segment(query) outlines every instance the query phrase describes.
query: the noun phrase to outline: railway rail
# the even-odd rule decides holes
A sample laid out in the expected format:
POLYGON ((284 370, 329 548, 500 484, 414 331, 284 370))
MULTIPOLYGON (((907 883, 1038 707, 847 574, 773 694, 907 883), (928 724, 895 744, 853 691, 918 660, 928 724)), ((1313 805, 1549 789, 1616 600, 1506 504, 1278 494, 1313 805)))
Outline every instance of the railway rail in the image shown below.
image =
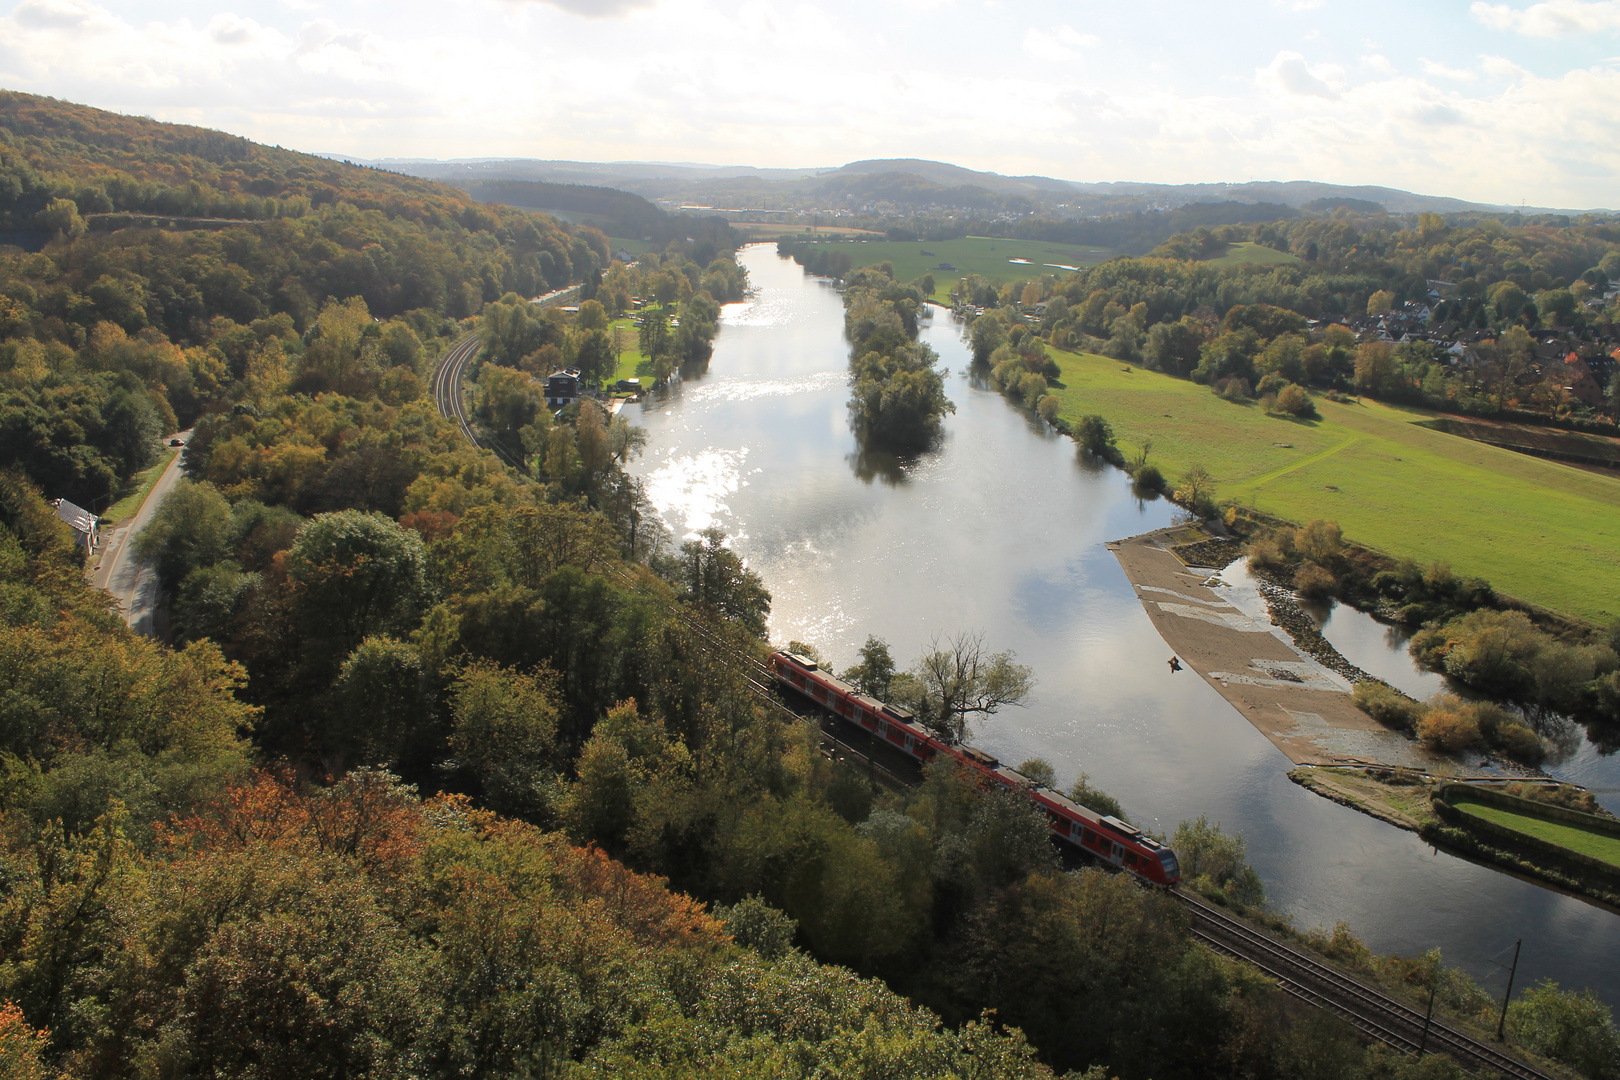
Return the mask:
MULTIPOLYGON (((1382 991, 1369 986, 1302 949, 1287 944, 1185 890, 1170 889, 1168 893, 1186 909, 1192 936, 1210 949, 1251 964, 1276 981, 1280 989, 1297 1000, 1339 1016, 1367 1036, 1405 1053, 1445 1052, 1473 1071, 1487 1071, 1518 1080, 1560 1080, 1553 1075, 1519 1060, 1492 1043, 1467 1034, 1382 991)), ((866 763, 873 778, 896 790, 915 786, 921 781, 913 769, 893 769, 877 760, 871 745, 864 748, 837 734, 837 717, 807 717, 793 711, 777 696, 774 678, 767 666, 686 613, 676 612, 699 645, 733 667, 762 706, 795 721, 818 723, 824 753, 866 763)), ((468 419, 460 388, 466 367, 479 352, 476 336, 459 342, 443 359, 434 375, 433 392, 441 414, 456 422, 473 446, 482 446, 468 419)), ((637 585, 632 575, 617 567, 602 568, 631 589, 637 585)))
POLYGON ((1193 937, 1219 953, 1246 961, 1277 981, 1279 988, 1298 1000, 1334 1013, 1370 1037, 1406 1053, 1445 1052, 1470 1071, 1488 1071, 1518 1080, 1554 1080, 1553 1076, 1506 1053, 1496 1044, 1467 1034, 1382 991, 1368 985, 1305 950, 1289 945, 1189 892, 1172 889, 1170 894, 1186 909, 1193 937))
POLYGON ((436 405, 441 415, 456 422, 465 438, 475 447, 483 446, 469 420, 462 391, 462 385, 467 365, 477 356, 481 343, 476 335, 469 335, 455 345, 444 355, 434 373, 432 389, 436 405))

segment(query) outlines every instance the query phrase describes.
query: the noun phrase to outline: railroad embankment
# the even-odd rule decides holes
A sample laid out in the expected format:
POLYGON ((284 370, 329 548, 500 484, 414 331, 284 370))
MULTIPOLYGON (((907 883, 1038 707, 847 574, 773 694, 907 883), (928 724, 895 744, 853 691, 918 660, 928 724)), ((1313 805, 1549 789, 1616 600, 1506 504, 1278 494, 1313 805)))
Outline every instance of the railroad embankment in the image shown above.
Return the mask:
POLYGON ((1296 765, 1367 766, 1467 773, 1457 762, 1432 752, 1369 717, 1352 703, 1353 673, 1338 671, 1299 647, 1284 628, 1253 619, 1230 602, 1212 579, 1215 570, 1183 561, 1221 554, 1228 546, 1210 547, 1211 538, 1193 526, 1181 526, 1109 543, 1151 620, 1182 665, 1204 679, 1296 765))

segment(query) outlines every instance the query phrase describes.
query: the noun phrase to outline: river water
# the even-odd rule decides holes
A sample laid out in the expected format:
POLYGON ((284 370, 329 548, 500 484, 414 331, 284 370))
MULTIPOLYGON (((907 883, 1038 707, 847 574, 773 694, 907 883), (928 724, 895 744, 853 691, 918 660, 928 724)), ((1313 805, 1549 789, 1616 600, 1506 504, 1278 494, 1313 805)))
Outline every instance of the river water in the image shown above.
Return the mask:
POLYGON ((1436 946, 1500 995, 1516 938, 1524 938, 1517 988, 1549 976, 1567 988, 1591 988, 1620 1008, 1620 917, 1595 906, 1438 851, 1412 835, 1305 791, 1287 780, 1288 760, 1194 673, 1168 671, 1169 653, 1104 542, 1169 524, 1178 510, 1162 500, 1139 501, 1121 472, 1080 460, 1073 446, 967 375, 969 356, 957 325, 941 311, 922 330, 951 373, 945 387, 955 406, 940 449, 904 466, 861 455, 847 424, 847 353, 839 294, 763 244, 743 250, 755 295, 724 309, 710 369, 627 413, 649 432, 648 450, 635 467, 677 538, 718 524, 772 592, 771 640, 810 642, 841 669, 870 634, 886 639, 899 666, 908 666, 933 637, 980 630, 992 650, 1011 649, 1038 675, 1034 701, 979 723, 971 740, 1013 764, 1038 755, 1053 763, 1065 788, 1081 772, 1122 801, 1132 821, 1163 832, 1203 813, 1244 837, 1271 904, 1303 927, 1346 922, 1374 950, 1411 955, 1436 946))

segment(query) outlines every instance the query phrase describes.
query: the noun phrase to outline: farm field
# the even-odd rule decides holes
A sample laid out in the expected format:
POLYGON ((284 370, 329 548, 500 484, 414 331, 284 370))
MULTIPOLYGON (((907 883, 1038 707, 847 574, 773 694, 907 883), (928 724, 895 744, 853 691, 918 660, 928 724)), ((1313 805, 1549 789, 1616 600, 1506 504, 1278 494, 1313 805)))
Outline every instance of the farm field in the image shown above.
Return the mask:
POLYGON ((1505 808, 1474 801, 1463 796, 1452 799, 1452 804, 1458 810, 1535 837, 1585 855, 1620 866, 1620 838, 1566 823, 1515 812, 1505 808))
POLYGON ((1302 261, 1295 255, 1250 241, 1232 243, 1226 253, 1219 257, 1208 261, 1211 266, 1257 266, 1291 264, 1297 264, 1302 261))
POLYGON ((1071 269, 1094 265, 1107 259, 1113 253, 1102 248, 1046 242, 977 237, 968 237, 954 240, 905 242, 884 240, 828 242, 814 246, 849 252, 854 268, 889 261, 893 262, 897 279, 908 283, 930 272, 935 276, 934 298, 946 300, 957 280, 972 272, 993 281, 1002 282, 1051 274, 1065 275, 1071 269), (957 267, 951 271, 935 269, 943 262, 957 267))
POLYGON ((1051 351, 1061 370, 1061 415, 1072 423, 1087 413, 1108 418, 1127 457, 1151 439, 1151 459, 1172 483, 1194 465, 1201 465, 1215 478, 1215 494, 1293 521, 1336 520, 1348 539, 1418 563, 1448 562, 1457 574, 1485 578, 1503 593, 1567 614, 1605 623, 1620 615, 1620 479, 1516 453, 1421 426, 1433 414, 1371 402, 1339 404, 1316 398, 1322 418, 1313 422, 1267 415, 1258 404, 1240 405, 1217 398, 1208 388, 1095 355, 1051 351))

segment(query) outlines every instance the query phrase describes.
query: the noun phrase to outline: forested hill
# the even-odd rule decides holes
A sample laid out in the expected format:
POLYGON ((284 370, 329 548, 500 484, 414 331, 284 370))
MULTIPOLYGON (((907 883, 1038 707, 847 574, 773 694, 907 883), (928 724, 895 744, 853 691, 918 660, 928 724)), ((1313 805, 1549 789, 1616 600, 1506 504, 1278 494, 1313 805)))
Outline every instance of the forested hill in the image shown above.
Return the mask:
POLYGON ((50 98, 0 90, 0 152, 5 155, 0 192, 0 226, 15 228, 29 226, 53 197, 72 198, 82 215, 110 211, 264 220, 343 202, 417 220, 458 220, 472 228, 488 227, 479 217, 463 218, 474 202, 458 189, 434 181, 259 144, 225 132, 122 115, 50 98))
POLYGON ((605 236, 595 228, 569 226, 531 211, 478 204, 463 191, 444 184, 260 145, 225 133, 125 116, 25 94, 0 92, 0 245, 0 268, 0 466, 19 466, 48 492, 98 511, 106 509, 122 481, 149 461, 156 436, 191 425, 208 407, 233 400, 226 388, 248 378, 253 361, 274 340, 304 393, 355 386, 355 370, 318 362, 330 350, 314 349, 318 316, 328 301, 358 299, 366 318, 399 318, 409 325, 412 344, 396 333, 396 354, 418 359, 372 372, 373 382, 386 376, 396 400, 410 400, 424 349, 429 360, 454 324, 509 292, 530 296, 599 274, 610 262, 605 236))

